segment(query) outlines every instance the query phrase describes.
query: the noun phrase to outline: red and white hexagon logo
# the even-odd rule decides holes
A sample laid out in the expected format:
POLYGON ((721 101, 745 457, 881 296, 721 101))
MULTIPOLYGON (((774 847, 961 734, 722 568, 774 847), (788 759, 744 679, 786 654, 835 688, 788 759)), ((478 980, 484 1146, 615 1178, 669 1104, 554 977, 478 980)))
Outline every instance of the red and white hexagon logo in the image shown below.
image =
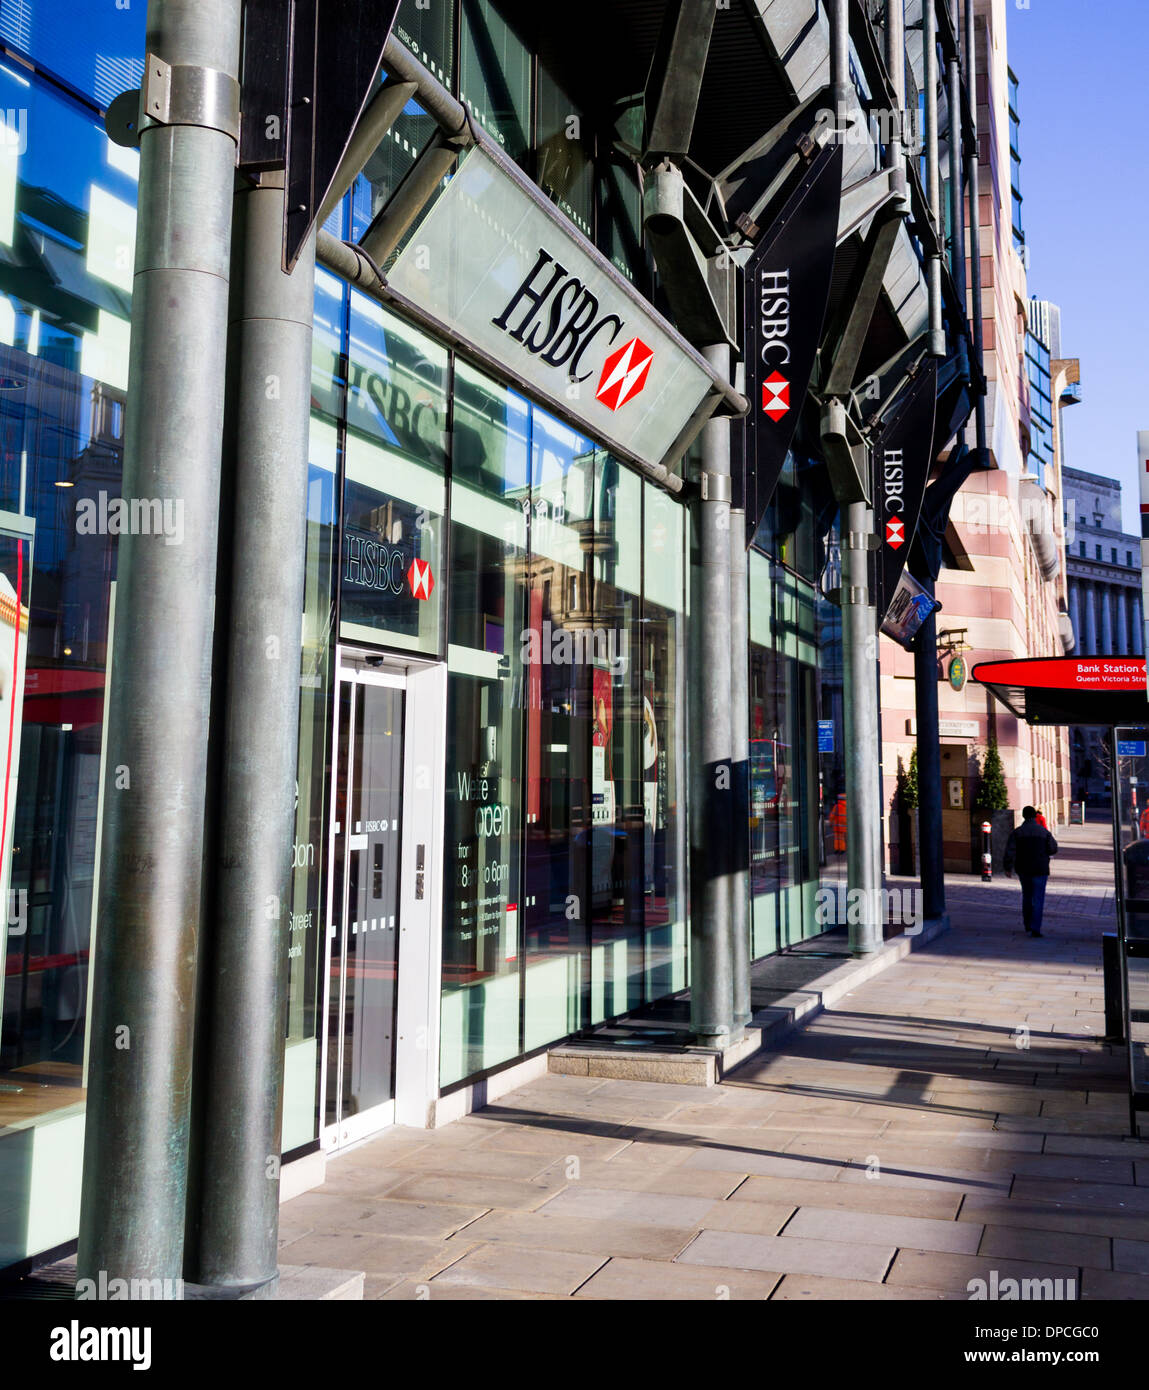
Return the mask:
POLYGON ((638 394, 645 386, 654 352, 638 338, 634 337, 612 354, 605 361, 595 397, 613 411, 638 394))
POLYGON ((780 419, 790 409, 790 382, 776 371, 762 381, 762 410, 774 420, 780 419))
POLYGON ((904 523, 900 518, 894 517, 888 520, 886 526, 886 543, 892 548, 896 549, 905 543, 904 528, 904 523))
POLYGON ((434 579, 431 567, 429 562, 415 558, 409 567, 406 576, 410 590, 414 597, 421 600, 429 599, 434 588, 434 579))

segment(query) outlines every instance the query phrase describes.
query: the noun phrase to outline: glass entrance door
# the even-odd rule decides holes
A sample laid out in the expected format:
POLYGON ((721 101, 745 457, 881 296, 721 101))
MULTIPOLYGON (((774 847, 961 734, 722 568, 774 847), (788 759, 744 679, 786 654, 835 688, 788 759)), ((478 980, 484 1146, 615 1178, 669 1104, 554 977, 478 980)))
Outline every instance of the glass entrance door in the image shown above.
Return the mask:
POLYGON ((400 924, 400 866, 404 749, 405 677, 367 670, 343 671, 339 680, 336 740, 337 749, 331 843, 332 889, 328 933, 328 979, 324 1113, 324 1148, 341 1147, 394 1121, 396 1034, 400 924))

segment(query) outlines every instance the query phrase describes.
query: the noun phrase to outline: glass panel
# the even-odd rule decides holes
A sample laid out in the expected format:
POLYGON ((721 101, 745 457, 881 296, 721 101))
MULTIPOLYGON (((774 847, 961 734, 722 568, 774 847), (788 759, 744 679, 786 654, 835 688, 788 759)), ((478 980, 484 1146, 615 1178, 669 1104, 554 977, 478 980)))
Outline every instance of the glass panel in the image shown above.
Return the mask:
POLYGON ((528 699, 523 662, 525 602, 528 407, 525 400, 459 363, 455 374, 451 604, 448 701, 447 858, 444 923, 441 1079, 444 1086, 516 1055, 520 1050, 520 914, 526 898, 521 876, 523 708, 528 699))
POLYGON ((684 633, 685 509, 657 488, 644 483, 643 543, 644 549, 644 594, 640 634, 643 708, 642 755, 644 851, 645 1003, 686 987, 686 810, 683 801, 685 732, 679 711, 684 710, 684 633))
POLYGON ((444 0, 432 4, 427 0, 401 0, 392 32, 400 41, 408 46, 419 60, 449 89, 453 89, 454 75, 454 29, 455 5, 444 0))
POLYGON ((436 654, 440 650, 441 552, 445 499, 443 434, 447 419, 446 352, 362 296, 351 295, 351 338, 341 571, 341 636, 353 640, 382 641, 392 646, 436 654))
POLYGON ((540 66, 538 85, 537 182, 554 200, 558 206, 588 238, 592 236, 593 201, 593 178, 592 145, 584 128, 584 117, 557 83, 540 66))
POLYGON ((356 725, 352 750, 351 799, 345 833, 347 847, 348 909, 343 931, 346 945, 344 1029, 340 1119, 357 1114, 393 1098, 399 923, 399 880, 402 818, 401 805, 403 766, 403 693, 392 688, 355 685, 356 725))
POLYGON ((645 867, 644 734, 642 668, 632 644, 640 632, 642 536, 642 481, 610 456, 600 454, 595 472, 593 624, 583 651, 591 666, 592 698, 591 772, 593 817, 591 862, 593 915, 590 1024, 643 1003, 645 867))
POLYGON ((337 554, 336 437, 334 424, 314 415, 311 420, 302 659, 300 677, 300 713, 295 844, 293 858, 282 1149, 286 1152, 317 1137, 317 1051, 324 937, 320 927, 326 908, 324 880, 327 862, 328 734, 331 706, 331 668, 334 577, 337 554))
MULTIPOLYGON (((525 1017, 524 1045, 527 1050, 584 1026, 589 921, 593 901, 608 909, 613 901, 611 864, 592 863, 592 795, 605 799, 605 746, 598 744, 599 782, 592 793, 592 730, 597 720, 601 740, 606 693, 613 688, 599 676, 600 710, 595 709, 594 665, 586 660, 588 630, 593 626, 594 448, 590 441, 539 409, 532 410, 531 469, 532 483, 529 588, 531 647, 538 658, 529 671, 527 863, 525 1017)), ((605 710, 606 727, 613 716, 605 710)))
POLYGON ((114 5, 114 16, 100 6, 77 5, 74 0, 10 0, 0 5, 0 38, 6 44, 35 58, 38 64, 49 69, 105 108, 116 95, 141 84, 145 43, 145 6, 127 1, 114 5))
POLYGON ((479 123, 514 161, 522 163, 531 145, 531 86, 532 56, 525 45, 487 0, 461 0, 460 96, 479 123))
MULTIPOLYGON (((0 884, 6 969, 0 1037, 0 1126, 39 1119, 83 1104, 94 899, 101 812, 102 738, 111 595, 121 521, 120 488, 138 155, 111 145, 96 116, 7 64, 0 65, 0 254, 5 266, 0 305, 0 511, 19 515, 0 529, 0 699, 14 716, 11 740, 7 715, 0 722, 7 747, 4 834, 10 857, 0 884), (35 582, 31 539, 15 544, 12 529, 35 534, 35 582)), ((0 1265, 24 1257, 45 1230, 54 1234, 34 1249, 71 1239, 78 1186, 50 1190, 29 1172, 8 1187, 0 1207, 0 1265)), ((3 9, 6 37, 25 48, 61 22, 63 5, 3 9)), ((63 37, 53 53, 75 83, 92 86, 91 50, 86 73, 71 65, 75 54, 63 37)), ((184 520, 178 504, 167 503, 154 523, 175 541, 184 520)))
POLYGON ((324 1124, 335 1125, 339 1118, 340 1076, 343 1009, 342 995, 344 934, 347 912, 344 900, 346 881, 348 794, 354 686, 349 682, 342 682, 339 689, 337 751, 335 761, 336 775, 332 864, 332 917, 329 924, 330 958, 328 969, 330 997, 328 1009, 325 1104, 324 1124))
POLYGON ((646 257, 642 246, 642 192, 634 164, 613 159, 600 161, 598 185, 598 247, 619 271, 648 294, 649 288, 646 257))

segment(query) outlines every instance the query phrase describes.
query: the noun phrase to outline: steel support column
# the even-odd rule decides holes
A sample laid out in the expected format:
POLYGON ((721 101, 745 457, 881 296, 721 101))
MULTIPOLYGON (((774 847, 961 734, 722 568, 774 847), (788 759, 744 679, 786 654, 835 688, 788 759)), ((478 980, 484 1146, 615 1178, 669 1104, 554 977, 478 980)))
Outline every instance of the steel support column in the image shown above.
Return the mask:
POLYGON ((926 262, 929 311, 929 349, 932 356, 942 358, 946 357, 946 340, 943 321, 941 234, 941 194, 939 157, 938 72, 936 0, 923 0, 923 47, 925 103, 925 141, 927 198, 934 232, 937 239, 936 250, 931 251, 926 262))
MULTIPOLYGON (((710 419, 702 431, 702 498, 695 506, 696 558, 691 712, 693 783, 691 822, 691 1027, 701 1045, 723 1047, 731 1040, 733 1029, 733 972, 731 918, 731 873, 733 780, 731 694, 731 526, 730 425, 726 419, 710 419)), ((732 356, 726 344, 704 349, 707 360, 728 381, 732 356)))
MULTIPOLYGON (((914 645, 915 705, 917 736, 919 872, 922 895, 922 915, 925 920, 943 919, 946 909, 942 818, 936 615, 932 612, 919 629, 914 645)), ((918 578, 930 596, 934 596, 934 579, 918 578)))
POLYGON ((750 806, 748 566, 745 512, 741 509, 730 509, 731 667, 730 705, 734 780, 733 831, 734 858, 731 877, 733 1016, 736 1027, 747 1025, 751 1016, 750 957, 749 824, 750 806))
POLYGON ((881 824, 878 711, 877 616, 870 587, 869 541, 873 530, 873 513, 865 503, 851 503, 842 509, 845 527, 841 542, 841 595, 844 697, 843 702, 847 824, 847 882, 854 906, 850 914, 849 944, 855 956, 877 951, 883 940, 879 909, 881 878, 881 824))
MULTIPOLYGON (((967 179, 970 214, 970 288, 969 313, 972 320, 974 353, 979 374, 984 378, 984 329, 983 324, 980 241, 979 142, 977 135, 978 103, 974 0, 965 0, 965 26, 964 47, 966 87, 974 126, 974 136, 971 147, 966 152, 967 179)), ((987 428, 984 386, 978 388, 975 403, 975 440, 984 464, 987 450, 987 428)))
POLYGON ((304 594, 315 237, 307 240, 289 277, 280 269, 284 200, 282 177, 268 176, 263 185, 237 193, 225 487, 233 509, 225 698, 220 714, 222 753, 215 832, 214 929, 209 941, 207 1066, 201 1165, 198 1279, 205 1284, 229 1287, 262 1285, 276 1278, 280 1145, 292 854, 299 726, 301 631, 304 594))
POLYGON ((180 524, 170 534, 124 534, 119 539, 117 606, 108 693, 106 773, 78 1261, 79 1277, 178 1279, 182 1274, 197 947, 200 929, 203 846, 233 188, 238 130, 217 129, 188 97, 187 68, 237 108, 242 0, 153 0, 148 9, 147 50, 172 67, 171 124, 143 123, 122 495, 169 505, 180 524))

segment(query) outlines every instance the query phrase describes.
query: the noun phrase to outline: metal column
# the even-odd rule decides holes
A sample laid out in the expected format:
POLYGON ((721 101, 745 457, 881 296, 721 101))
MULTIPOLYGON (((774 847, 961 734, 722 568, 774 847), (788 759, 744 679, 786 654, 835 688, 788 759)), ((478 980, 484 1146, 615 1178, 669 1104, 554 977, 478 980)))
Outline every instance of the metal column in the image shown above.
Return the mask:
POLYGON ((881 820, 878 712, 877 616, 870 590, 870 537, 873 531, 873 511, 864 503, 852 503, 843 509, 847 529, 841 541, 841 598, 843 662, 843 701, 847 818, 847 881, 853 907, 849 929, 850 950, 856 955, 865 955, 881 947, 883 936, 879 910, 881 879, 881 820))
MULTIPOLYGON (((733 779, 731 696, 731 496, 729 420, 711 418, 702 432, 702 497, 695 509, 698 566, 692 615, 695 634, 692 689, 693 785, 691 824, 691 1028, 701 1045, 723 1047, 731 1040, 733 1029, 733 973, 731 918, 731 872, 733 779)), ((731 354, 726 344, 705 348, 704 355, 725 380, 730 378, 731 354)))
POLYGON ((237 192, 229 401, 225 475, 233 510, 225 701, 220 720, 222 740, 213 889, 215 908, 206 985, 208 1027, 200 1190, 199 1281, 209 1285, 247 1288, 276 1279, 280 1148, 291 871, 299 726, 301 631, 304 596, 315 236, 306 243, 289 277, 280 270, 285 196, 280 175, 267 175, 262 186, 237 192))
POLYGON ((923 0, 923 43, 925 106, 925 140, 927 197, 934 233, 937 238, 937 249, 928 256, 926 265, 929 308, 929 349, 932 356, 942 358, 946 357, 946 342, 943 321, 941 238, 942 234, 939 150, 938 83, 936 0, 923 0))
MULTIPOLYGON (((982 308, 979 177, 979 141, 977 137, 978 106, 974 0, 965 0, 965 32, 964 49, 966 86, 974 128, 974 139, 966 154, 967 179, 970 216, 970 295, 968 309, 972 320, 974 353, 979 373, 984 375, 984 334, 982 308)), ((987 447, 987 426, 984 389, 979 389, 975 400, 975 441, 984 463, 987 447)))
MULTIPOLYGON (((877 618, 870 590, 869 547, 874 515, 866 502, 849 502, 840 508, 842 572, 841 592, 847 833, 847 882, 853 908, 849 928, 850 950, 857 955, 867 954, 879 948, 882 937, 878 908, 881 877, 877 653, 877 618)), ((843 127, 850 89, 848 0, 831 0, 831 77, 839 127, 843 127)))
MULTIPOLYGON (((941 804, 941 763, 940 752, 936 614, 932 611, 918 631, 914 647, 915 687, 919 795, 918 818, 918 835, 923 918, 928 921, 942 919, 945 913, 944 855, 941 804)), ((930 595, 934 596, 934 580, 919 576, 919 581, 930 595)))
POLYGON ((108 692, 107 764, 78 1262, 78 1276, 180 1278, 182 1273, 196 961, 201 915, 201 884, 233 186, 237 141, 241 0, 151 0, 146 43, 161 64, 148 63, 144 91, 164 62, 172 65, 167 124, 144 123, 140 143, 140 175, 123 479, 123 497, 166 502, 181 524, 172 533, 120 536, 116 620, 108 692))
POLYGON ((733 1016, 736 1027, 747 1025, 751 1017, 750 956, 751 906, 749 884, 750 746, 749 695, 748 554, 745 542, 746 523, 744 509, 730 509, 731 669, 730 702, 734 783, 733 828, 734 859, 731 876, 733 1016))

